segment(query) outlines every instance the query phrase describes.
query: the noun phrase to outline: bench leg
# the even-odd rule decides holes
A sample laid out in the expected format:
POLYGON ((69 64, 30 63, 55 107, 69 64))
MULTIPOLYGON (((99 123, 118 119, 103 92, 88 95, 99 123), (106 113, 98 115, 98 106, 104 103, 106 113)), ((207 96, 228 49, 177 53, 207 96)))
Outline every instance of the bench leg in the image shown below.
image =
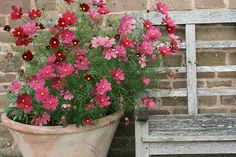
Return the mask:
POLYGON ((149 157, 149 144, 147 143, 143 143, 142 139, 143 135, 148 135, 148 122, 135 121, 135 139, 136 149, 135 147, 136 153, 136 157, 149 157))

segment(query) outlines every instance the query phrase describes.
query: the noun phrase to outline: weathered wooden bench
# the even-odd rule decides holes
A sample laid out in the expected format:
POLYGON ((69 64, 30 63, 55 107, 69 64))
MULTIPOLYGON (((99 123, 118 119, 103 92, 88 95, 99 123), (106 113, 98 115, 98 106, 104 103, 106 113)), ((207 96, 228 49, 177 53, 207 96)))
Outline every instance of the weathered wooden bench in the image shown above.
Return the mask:
MULTIPOLYGON (((196 32, 195 27, 198 24, 234 23, 236 23, 236 11, 227 11, 215 12, 197 11, 195 12, 172 12, 171 16, 177 24, 185 25, 185 30, 186 42, 181 44, 181 48, 186 49, 186 67, 176 67, 153 69, 157 72, 165 71, 165 69, 169 69, 179 73, 187 73, 187 89, 174 91, 175 90, 169 91, 149 90, 148 95, 152 97, 188 97, 188 115, 149 115, 147 109, 141 108, 137 109, 135 125, 136 147, 136 157, 148 157, 152 155, 190 154, 225 154, 236 153, 236 114, 218 114, 206 115, 198 114, 198 96, 232 95, 236 95, 236 89, 197 89, 197 72, 229 72, 236 71, 236 65, 226 66, 196 66, 196 48, 236 48, 236 41, 195 41, 196 32)), ((153 18, 152 22, 157 25, 161 25, 161 19, 153 18)), ((138 12, 135 16, 142 18, 146 15, 138 12)))

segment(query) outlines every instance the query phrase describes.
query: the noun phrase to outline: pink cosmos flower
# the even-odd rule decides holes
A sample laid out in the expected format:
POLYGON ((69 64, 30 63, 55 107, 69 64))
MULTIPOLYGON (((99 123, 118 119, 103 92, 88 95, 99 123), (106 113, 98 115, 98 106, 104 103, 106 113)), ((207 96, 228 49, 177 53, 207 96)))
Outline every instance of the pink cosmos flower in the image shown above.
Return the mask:
POLYGON ((168 13, 169 9, 167 5, 161 2, 158 2, 156 5, 156 9, 160 11, 163 15, 168 15, 168 13))
POLYGON ((93 103, 88 103, 87 105, 86 103, 85 110, 89 110, 93 109, 94 105, 93 103))
POLYGON ((57 59, 55 54, 51 55, 48 59, 48 64, 53 66, 56 60, 57 59))
POLYGON ((38 102, 42 102, 47 99, 48 99, 49 93, 49 89, 46 87, 40 87, 36 89, 35 93, 35 97, 37 101, 38 102))
POLYGON ((14 83, 13 81, 9 87, 11 92, 13 92, 17 94, 19 94, 20 91, 22 87, 22 84, 19 80, 15 80, 14 83))
POLYGON ((157 27, 153 27, 147 31, 146 34, 142 35, 142 39, 145 40, 152 42, 154 42, 160 39, 161 35, 162 35, 159 28, 157 27))
POLYGON ((75 25, 77 23, 77 19, 75 14, 72 12, 69 11, 65 12, 62 16, 63 20, 67 23, 65 24, 71 25, 75 25))
POLYGON ((139 63, 141 66, 141 68, 145 68, 146 67, 147 57, 143 54, 139 59, 139 63))
POLYGON ((157 61, 158 58, 156 54, 152 54, 151 57, 151 61, 153 62, 157 61))
POLYGON ((115 39, 113 38, 109 39, 109 37, 105 37, 101 44, 106 48, 108 48, 112 47, 113 44, 115 44, 115 39))
POLYGON ((156 104, 153 99, 148 97, 144 97, 143 99, 142 97, 142 104, 147 107, 149 108, 153 108, 157 105, 156 104))
POLYGON ((110 59, 115 58, 117 57, 117 51, 113 50, 115 49, 109 48, 104 48, 103 53, 104 58, 108 60, 112 60, 110 59))
POLYGON ((125 37, 123 38, 121 38, 121 41, 122 45, 126 48, 133 48, 136 46, 132 43, 134 42, 130 39, 125 37))
POLYGON ((154 47, 153 49, 152 43, 151 43, 147 41, 143 41, 140 45, 139 47, 139 51, 143 53, 151 56, 153 53, 154 47))
POLYGON ((72 107, 71 104, 62 104, 61 108, 64 110, 69 111, 70 111, 71 107, 72 107))
POLYGON ((55 111, 57 106, 58 106, 59 102, 58 98, 54 96, 50 95, 48 96, 47 97, 43 102, 43 106, 45 110, 46 109, 50 110, 55 111))
POLYGON ((110 96, 101 95, 97 95, 96 98, 96 105, 97 103, 100 107, 101 108, 105 108, 103 107, 108 106, 112 103, 108 100, 110 100, 110 96))
POLYGON ((111 72, 112 77, 113 77, 117 84, 120 84, 120 81, 126 80, 125 79, 124 75, 123 70, 122 70, 119 68, 114 68, 111 72))
POLYGON ((99 14, 97 10, 92 9, 91 8, 88 12, 89 17, 93 20, 97 20, 101 15, 99 14))
POLYGON ((164 23, 165 23, 170 27, 176 26, 175 25, 175 24, 174 20, 170 19, 172 18, 167 15, 163 18, 162 19, 164 23))
POLYGON ((91 125, 93 123, 93 119, 89 117, 88 117, 86 119, 85 117, 82 121, 84 126, 85 125, 91 125))
POLYGON ((56 76, 54 73, 55 69, 50 65, 45 65, 44 67, 39 70, 38 75, 40 77, 46 79, 47 78, 51 78, 56 76))
POLYGON ((31 124, 39 126, 47 125, 50 121, 51 117, 47 112, 44 112, 43 114, 37 117, 34 117, 31 122, 31 124))
POLYGON ((115 39, 113 38, 109 39, 109 37, 104 37, 98 36, 100 37, 93 37, 92 43, 92 47, 95 48, 99 47, 100 46, 105 46, 103 47, 108 48, 112 47, 113 44, 115 44, 115 39))
POLYGON ((36 34, 36 32, 38 28, 36 25, 36 23, 28 23, 22 26, 23 29, 23 33, 26 35, 31 36, 35 34, 36 34))
POLYGON ((74 33, 70 30, 69 29, 65 29, 61 34, 61 38, 63 43, 66 44, 70 44, 75 38, 76 40, 76 37, 74 33))
POLYGON ((77 56, 75 62, 75 67, 79 69, 80 70, 89 70, 90 66, 90 63, 86 57, 83 57, 77 56))
POLYGON ((102 95, 103 95, 107 92, 112 90, 111 85, 112 84, 108 82, 107 79, 103 79, 105 78, 102 79, 98 82, 96 84, 96 90, 97 94, 102 95))
POLYGON ((124 46, 120 45, 118 45, 115 47, 115 51, 117 52, 117 55, 121 60, 126 61, 127 61, 128 58, 127 57, 126 48, 125 50, 124 46))
POLYGON ((71 53, 69 54, 76 54, 76 57, 86 57, 84 56, 88 53, 86 52, 88 51, 78 48, 69 52, 71 53))
POLYGON ((104 15, 110 13, 110 10, 105 6, 101 6, 103 7, 99 7, 98 12, 98 13, 102 15, 103 13, 104 15))
POLYGON ((72 100, 74 97, 70 91, 67 91, 61 90, 61 94, 60 92, 61 96, 63 96, 65 100, 72 100))
POLYGON ((11 52, 7 52, 5 56, 5 60, 6 58, 8 61, 12 61, 13 55, 13 53, 11 52))
POLYGON ((126 35, 130 33, 135 27, 136 20, 134 20, 136 19, 130 16, 124 16, 122 19, 119 27, 118 30, 121 35, 126 35))
POLYGON ((180 41, 180 37, 175 35, 176 34, 169 34, 169 38, 172 40, 176 41, 180 41))
POLYGON ((57 67, 57 71, 59 74, 61 78, 63 78, 69 76, 74 72, 74 68, 71 64, 67 64, 64 62, 65 63, 61 63, 63 64, 57 67))
POLYGON ((144 76, 141 78, 143 84, 146 86, 150 84, 150 79, 148 77, 144 76))
POLYGON ((100 0, 90 0, 90 3, 95 5, 99 7, 100 5, 100 0))
POLYGON ((160 46, 162 47, 159 47, 160 54, 163 56, 171 56, 172 55, 171 50, 169 47, 165 46, 160 46))
POLYGON ((31 99, 30 95, 29 95, 26 93, 23 94, 18 96, 16 102, 17 105, 15 106, 18 108, 22 108, 24 113, 28 113, 32 111, 33 108, 31 99))
POLYGON ((37 75, 32 75, 30 79, 29 80, 29 86, 35 90, 40 87, 44 87, 45 83, 45 80, 37 75))

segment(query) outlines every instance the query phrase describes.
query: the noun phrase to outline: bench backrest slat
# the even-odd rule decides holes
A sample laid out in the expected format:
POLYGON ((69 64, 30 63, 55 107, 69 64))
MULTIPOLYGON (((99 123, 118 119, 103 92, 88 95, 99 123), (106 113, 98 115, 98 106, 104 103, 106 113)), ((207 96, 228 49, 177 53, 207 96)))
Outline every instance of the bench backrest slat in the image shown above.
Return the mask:
MULTIPOLYGON (((180 48, 186 49, 186 67, 170 67, 154 68, 153 70, 157 72, 166 72, 167 69, 173 70, 177 73, 187 73, 187 89, 175 90, 149 90, 148 92, 150 96, 157 97, 176 97, 188 96, 188 115, 194 115, 198 113, 198 96, 205 96, 228 95, 236 95, 236 89, 197 89, 197 72, 229 72, 236 71, 236 65, 218 66, 196 66, 196 48, 236 48, 236 40, 228 40, 206 41, 196 41, 196 24, 205 24, 236 23, 236 11, 196 11, 190 12, 186 11, 180 12, 170 12, 170 17, 174 20, 176 24, 181 25, 185 25, 185 35, 186 41, 180 44, 180 48)), ((148 14, 143 12, 136 12, 135 15, 140 21, 140 22, 147 17, 152 21, 154 25, 163 25, 162 18, 164 17, 154 11, 148 14)))

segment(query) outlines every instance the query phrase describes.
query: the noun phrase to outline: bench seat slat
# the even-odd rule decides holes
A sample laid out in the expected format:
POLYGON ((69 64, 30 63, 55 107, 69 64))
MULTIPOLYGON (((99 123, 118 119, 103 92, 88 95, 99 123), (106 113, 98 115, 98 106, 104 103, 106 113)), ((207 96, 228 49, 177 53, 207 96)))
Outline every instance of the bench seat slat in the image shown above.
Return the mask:
POLYGON ((163 136, 144 136, 143 138, 143 142, 147 143, 166 142, 196 142, 213 141, 236 141, 236 135, 232 135, 216 136, 170 136, 165 136, 161 135, 163 136))

